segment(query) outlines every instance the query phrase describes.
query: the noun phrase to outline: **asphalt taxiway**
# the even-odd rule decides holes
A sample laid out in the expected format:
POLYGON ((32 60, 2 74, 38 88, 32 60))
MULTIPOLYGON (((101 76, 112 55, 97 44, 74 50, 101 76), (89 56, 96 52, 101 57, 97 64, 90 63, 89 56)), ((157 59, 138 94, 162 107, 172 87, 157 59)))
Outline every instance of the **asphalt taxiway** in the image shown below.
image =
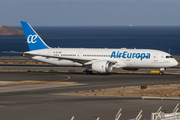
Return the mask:
MULTIPOLYGON (((36 72, 0 72, 0 76, 1 76, 0 80, 1 82, 0 83, 4 88, 9 87, 14 88, 18 86, 18 87, 23 85, 32 83, 29 87, 30 91, 32 86, 33 89, 33 85, 38 83, 42 86, 49 86, 46 84, 54 84, 55 86, 42 88, 40 87, 38 90, 38 86, 35 90, 34 88, 35 93, 37 90, 46 93, 46 89, 49 89, 47 90, 48 94, 50 91, 54 92, 58 89, 61 89, 61 92, 83 91, 87 90, 100 89, 112 88, 116 87, 129 86, 150 85, 161 84, 175 84, 180 83, 180 75, 178 74, 166 74, 161 76, 157 74, 140 74, 126 73, 106 75, 107 74, 101 75, 96 74, 90 75, 83 75, 80 73, 56 73, 36 72), (57 82, 61 82, 59 83, 60 85, 56 87, 56 81, 57 82), (66 87, 61 87, 61 84, 66 84, 66 87)), ((27 91, 29 90, 23 90, 23 89, 19 91, 27 91)), ((0 94, 5 92, 6 91, 2 92, 0 90, 0 94)), ((11 92, 16 92, 12 90, 13 91, 8 91, 11 92)))
POLYGON ((34 119, 43 120, 70 120, 72 116, 75 116, 75 119, 82 120, 93 120, 99 117, 104 120, 114 119, 114 117, 120 108, 122 108, 122 115, 120 119, 125 120, 135 118, 141 109, 143 110, 143 119, 149 119, 152 112, 156 112, 159 107, 162 106, 164 111, 171 112, 177 103, 179 103, 179 100, 142 100, 138 97, 114 97, 82 96, 70 96, 56 95, 53 93, 71 92, 110 88, 126 86, 152 85, 159 84, 173 84, 180 83, 180 74, 166 74, 161 76, 157 74, 131 74, 127 73, 123 74, 99 75, 100 74, 87 75, 83 75, 80 73, 64 73, 62 72, 58 73, 36 72, 0 72, 0 119, 5 120, 16 120, 23 119, 30 120, 34 119))

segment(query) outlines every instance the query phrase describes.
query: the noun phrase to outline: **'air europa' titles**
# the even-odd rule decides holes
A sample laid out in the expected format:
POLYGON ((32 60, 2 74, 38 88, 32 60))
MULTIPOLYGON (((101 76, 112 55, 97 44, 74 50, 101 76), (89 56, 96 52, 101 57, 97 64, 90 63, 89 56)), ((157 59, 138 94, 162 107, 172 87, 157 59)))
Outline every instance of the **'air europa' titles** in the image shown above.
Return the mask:
POLYGON ((129 53, 126 51, 125 51, 121 53, 119 51, 115 52, 117 51, 113 51, 111 55, 111 58, 122 58, 120 57, 125 58, 134 58, 139 59, 140 57, 141 60, 146 59, 150 59, 150 55, 152 54, 148 53, 129 53))

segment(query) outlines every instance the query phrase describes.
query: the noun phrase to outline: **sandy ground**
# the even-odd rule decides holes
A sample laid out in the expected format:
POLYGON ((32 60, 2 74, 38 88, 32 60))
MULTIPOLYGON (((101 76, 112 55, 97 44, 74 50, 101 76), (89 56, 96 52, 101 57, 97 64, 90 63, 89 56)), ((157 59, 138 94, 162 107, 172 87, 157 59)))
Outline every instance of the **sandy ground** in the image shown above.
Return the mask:
POLYGON ((155 85, 147 86, 147 88, 146 89, 142 89, 141 86, 122 87, 118 88, 105 89, 101 89, 88 91, 83 91, 67 93, 57 93, 55 94, 64 95, 75 95, 92 96, 142 96, 159 97, 180 97, 180 84, 165 84, 163 85, 155 85))

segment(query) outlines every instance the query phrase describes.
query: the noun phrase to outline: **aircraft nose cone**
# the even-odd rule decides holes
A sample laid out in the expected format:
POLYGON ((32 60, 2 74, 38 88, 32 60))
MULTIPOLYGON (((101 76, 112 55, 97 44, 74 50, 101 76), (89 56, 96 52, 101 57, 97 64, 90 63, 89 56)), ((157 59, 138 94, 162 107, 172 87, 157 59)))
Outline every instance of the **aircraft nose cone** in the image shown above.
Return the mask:
POLYGON ((174 61, 174 65, 177 66, 178 64, 178 63, 175 59, 174 61))

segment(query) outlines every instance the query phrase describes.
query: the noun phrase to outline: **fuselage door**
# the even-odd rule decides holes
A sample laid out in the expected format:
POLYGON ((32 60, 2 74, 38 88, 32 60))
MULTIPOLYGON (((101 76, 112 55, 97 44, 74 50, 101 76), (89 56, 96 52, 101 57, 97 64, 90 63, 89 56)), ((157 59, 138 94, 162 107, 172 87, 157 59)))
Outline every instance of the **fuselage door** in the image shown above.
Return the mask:
POLYGON ((156 61, 157 63, 159 56, 159 54, 157 53, 155 53, 153 57, 153 61, 156 61))
POLYGON ((133 66, 135 63, 135 59, 126 58, 126 62, 128 66, 133 66))
POLYGON ((82 57, 82 53, 80 52, 78 52, 77 55, 77 57, 82 57))

